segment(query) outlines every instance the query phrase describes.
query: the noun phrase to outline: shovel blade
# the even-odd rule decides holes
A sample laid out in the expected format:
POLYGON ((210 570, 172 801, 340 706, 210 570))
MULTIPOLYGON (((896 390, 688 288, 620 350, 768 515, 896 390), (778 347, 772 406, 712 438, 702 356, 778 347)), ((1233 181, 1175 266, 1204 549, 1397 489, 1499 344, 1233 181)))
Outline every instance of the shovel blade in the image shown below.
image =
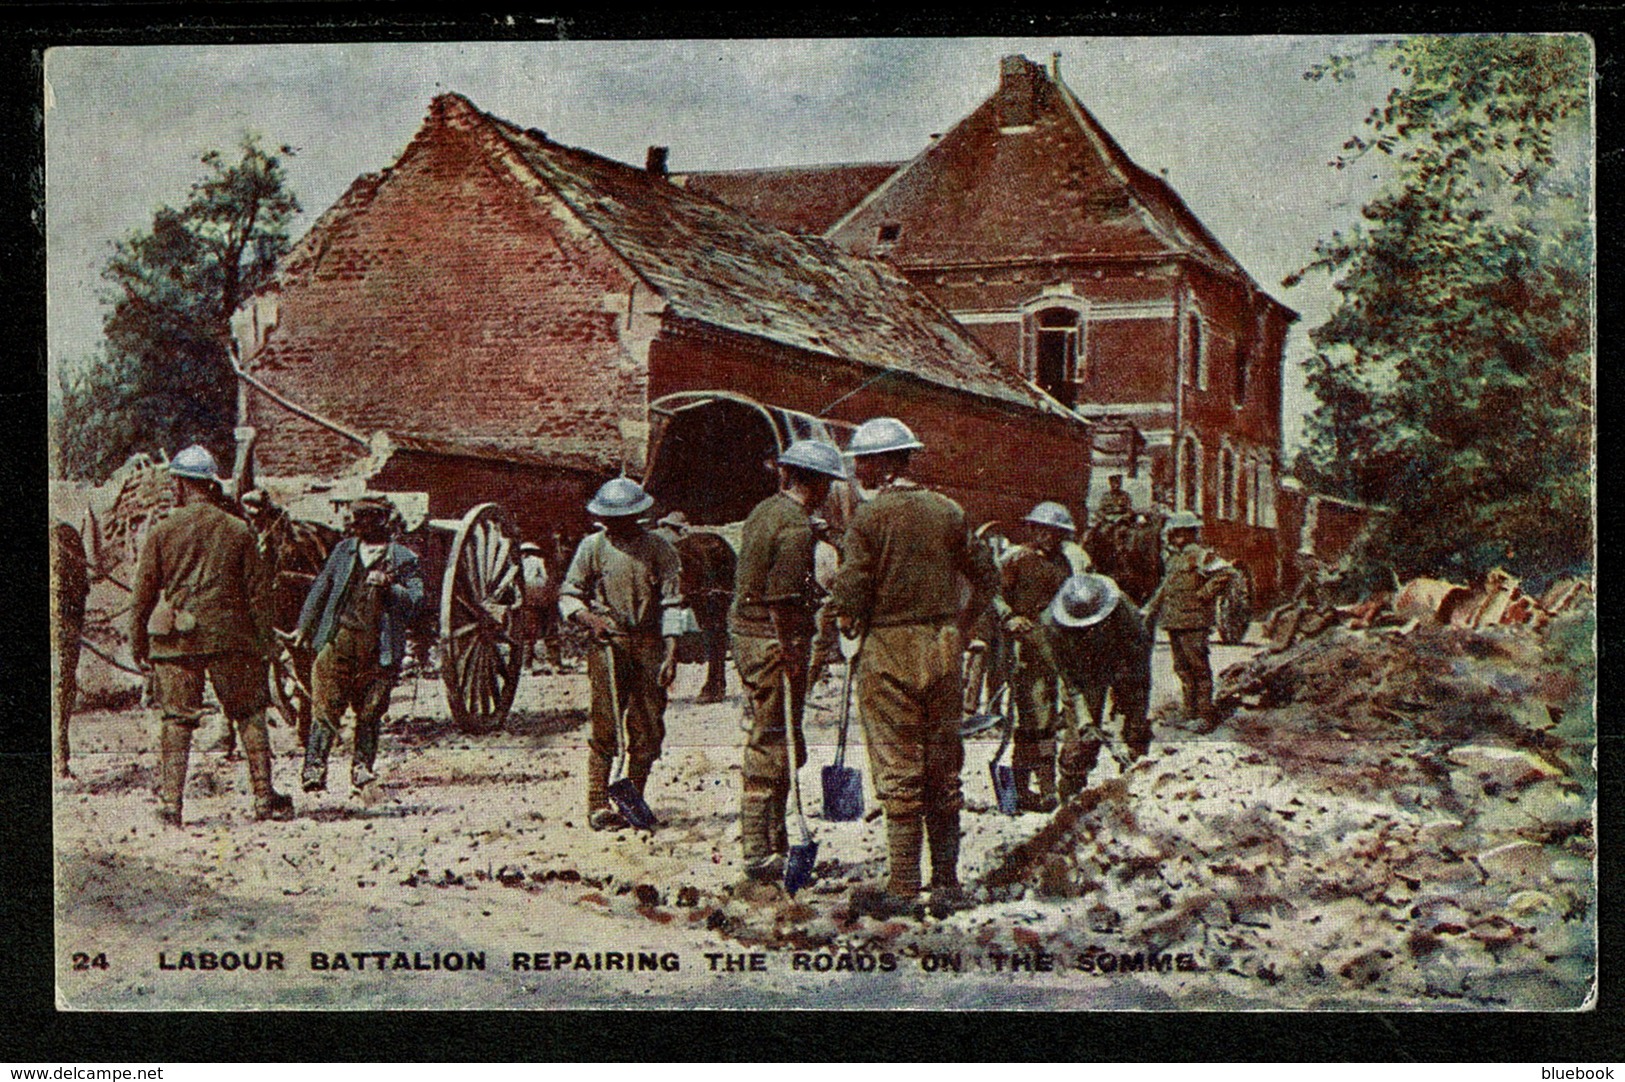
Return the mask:
POLYGON ((635 829, 653 830, 658 824, 658 820, 639 791, 630 779, 624 778, 613 783, 608 787, 607 796, 620 814, 635 829))
POLYGON ((864 797, 861 772, 855 768, 842 766, 826 765, 821 770, 823 805, 823 816, 827 821, 846 822, 859 820, 864 813, 864 797))
POLYGON ((786 860, 784 885, 787 893, 793 896, 798 890, 812 882, 818 849, 818 841, 810 839, 802 844, 791 846, 786 860))
POLYGON ((1006 815, 1015 815, 1019 813, 1018 789, 1013 768, 1004 764, 994 763, 989 768, 994 793, 999 810, 1006 815))
POLYGON ((959 736, 964 737, 976 736, 1006 722, 1002 714, 989 712, 969 715, 963 718, 959 727, 959 736))

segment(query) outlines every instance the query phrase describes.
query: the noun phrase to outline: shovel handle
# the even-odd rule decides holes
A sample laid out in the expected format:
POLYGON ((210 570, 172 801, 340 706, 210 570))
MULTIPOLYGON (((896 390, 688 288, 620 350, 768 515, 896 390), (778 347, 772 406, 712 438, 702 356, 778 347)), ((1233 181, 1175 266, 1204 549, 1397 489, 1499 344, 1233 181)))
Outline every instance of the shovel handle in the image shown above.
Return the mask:
POLYGON ((787 766, 792 800, 797 818, 802 846, 812 842, 812 836, 803 811, 799 781, 799 769, 796 759, 796 731, 793 724, 792 687, 788 669, 781 667, 781 694, 787 766))
POLYGON ((626 765, 629 754, 625 712, 621 706, 613 643, 606 641, 603 645, 603 655, 606 667, 606 678, 611 701, 611 711, 615 721, 618 752, 614 763, 611 782, 617 781, 626 775, 626 765))

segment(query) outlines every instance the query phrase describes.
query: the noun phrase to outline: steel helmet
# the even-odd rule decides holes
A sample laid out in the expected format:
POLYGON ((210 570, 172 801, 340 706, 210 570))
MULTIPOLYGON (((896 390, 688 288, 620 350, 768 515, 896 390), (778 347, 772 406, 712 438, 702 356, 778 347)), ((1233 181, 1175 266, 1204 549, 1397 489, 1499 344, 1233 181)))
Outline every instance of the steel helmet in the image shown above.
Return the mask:
POLYGON ((586 506, 589 513, 602 517, 621 517, 639 514, 653 506, 654 500, 638 483, 628 478, 618 477, 604 483, 586 506))
POLYGON ((857 430, 847 448, 847 454, 857 457, 899 451, 923 450, 925 446, 904 423, 894 418, 878 417, 864 422, 857 430))
POLYGON ((201 445, 192 445, 179 452, 170 462, 168 468, 172 475, 183 478, 219 483, 218 470, 216 461, 210 452, 201 445))
POLYGON ((1036 505, 1026 517, 1026 522, 1071 532, 1077 531, 1075 524, 1066 506, 1054 501, 1042 501, 1036 505))
POLYGON ((792 442, 778 458, 778 464, 828 476, 840 480, 845 480, 847 476, 844 460, 838 448, 831 444, 820 440, 805 439, 792 442))
POLYGON ((1062 585, 1048 607, 1047 613, 1056 624, 1070 628, 1084 628, 1095 625, 1108 617, 1121 599, 1121 591, 1112 579, 1103 575, 1083 573, 1071 576, 1062 585))
POLYGON ((1183 529, 1202 529, 1203 521, 1195 512, 1188 510, 1181 510, 1172 515, 1166 522, 1163 528, 1165 533, 1183 529))

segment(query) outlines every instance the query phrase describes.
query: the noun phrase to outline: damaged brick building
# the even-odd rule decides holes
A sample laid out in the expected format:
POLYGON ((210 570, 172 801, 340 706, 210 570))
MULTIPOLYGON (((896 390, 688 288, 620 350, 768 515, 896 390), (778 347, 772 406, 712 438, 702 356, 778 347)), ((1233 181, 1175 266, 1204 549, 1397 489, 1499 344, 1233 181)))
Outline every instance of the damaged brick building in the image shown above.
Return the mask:
POLYGON ((1266 294, 1163 180, 1134 164, 1061 79, 1057 62, 1047 68, 1020 55, 1001 60, 997 89, 984 103, 908 161, 687 174, 678 181, 782 228, 820 236, 847 251, 885 260, 933 298, 995 355, 1006 371, 1030 381, 1096 424, 1093 495, 1098 498, 1110 472, 1124 472, 1140 507, 1152 499, 1203 514, 1210 542, 1248 568, 1260 594, 1274 593, 1291 539, 1277 543, 1283 353, 1286 333, 1297 314, 1266 294))
POLYGON ((1091 425, 1007 367, 894 268, 813 237, 792 235, 670 181, 657 147, 643 169, 615 162, 485 114, 458 94, 435 98, 425 123, 392 167, 360 178, 283 260, 275 280, 233 320, 244 378, 239 423, 255 430, 261 474, 331 476, 365 463, 375 489, 428 490, 431 516, 453 515, 482 500, 501 500, 527 533, 583 530, 585 494, 619 470, 641 477, 653 458, 662 464, 648 480, 658 498, 707 522, 737 520, 770 482, 760 463, 775 439, 812 432, 841 435, 867 416, 890 413, 907 419, 927 441, 921 476, 959 499, 976 518, 1018 518, 1040 497, 1083 504, 1090 481, 1091 425), (1008 468, 1015 447, 1021 448, 1022 470, 1008 468))

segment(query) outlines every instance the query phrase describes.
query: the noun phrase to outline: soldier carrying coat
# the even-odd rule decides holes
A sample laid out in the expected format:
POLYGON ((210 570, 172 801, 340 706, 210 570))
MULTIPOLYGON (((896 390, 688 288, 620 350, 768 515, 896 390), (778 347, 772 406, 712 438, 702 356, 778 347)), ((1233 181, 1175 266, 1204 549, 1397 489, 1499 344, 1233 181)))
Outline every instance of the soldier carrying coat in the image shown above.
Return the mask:
POLYGON ((308 735, 301 780, 306 793, 325 789, 329 754, 347 708, 355 711, 351 772, 352 795, 359 795, 376 779, 376 759, 380 726, 407 650, 406 634, 423 602, 424 589, 415 553, 391 539, 392 504, 379 497, 362 497, 351 506, 351 536, 338 542, 311 586, 301 611, 294 645, 316 651, 312 674, 313 723, 308 735))
POLYGON ((1014 663, 1010 676, 1016 718, 1012 754, 1020 810, 1046 812, 1058 807, 1055 764, 1060 676, 1039 647, 1028 641, 1051 599, 1076 569, 1062 546, 1076 531, 1070 512, 1060 502, 1044 501, 1035 506, 1025 519, 1030 535, 1026 543, 1009 549, 999 562, 1001 589, 994 604, 1013 643, 1014 663), (1030 781, 1037 781, 1037 792, 1030 787, 1030 781))
POLYGON ((591 695, 587 777, 587 820, 594 831, 627 825, 610 806, 608 796, 610 768, 619 751, 622 712, 626 737, 627 775, 641 795, 663 746, 667 689, 675 678, 677 638, 683 630, 679 556, 671 543, 645 529, 636 517, 652 507, 653 499, 633 480, 616 477, 600 487, 586 508, 604 527, 580 541, 560 590, 560 618, 588 629, 594 641, 587 654, 591 695))
POLYGON ((179 828, 192 737, 203 714, 203 683, 207 676, 229 724, 235 727, 247 759, 255 819, 291 819, 293 800, 274 789, 266 716, 269 699, 267 659, 272 640, 269 587, 252 529, 221 507, 216 462, 204 447, 193 445, 178 453, 169 465, 180 505, 147 533, 138 562, 130 629, 132 655, 140 667, 154 671, 156 703, 160 711, 160 822, 179 828))
POLYGON ((1182 684, 1186 719, 1197 721, 1196 732, 1211 733, 1219 724, 1213 697, 1213 682, 1209 652, 1209 637, 1215 621, 1215 604, 1239 572, 1198 541, 1203 520, 1188 509, 1171 516, 1164 529, 1166 549, 1164 577, 1143 611, 1149 627, 1160 623, 1167 630, 1173 654, 1173 667, 1182 684))
POLYGON ((846 479, 845 465, 837 447, 820 441, 803 440, 792 443, 777 459, 782 489, 758 503, 743 523, 734 596, 729 618, 735 662, 749 702, 750 726, 742 761, 741 837, 747 886, 775 883, 782 878, 789 848, 785 822, 790 781, 786 739, 786 686, 790 697, 788 710, 795 733, 796 766, 806 762, 806 748, 800 725, 808 685, 810 657, 821 593, 814 580, 815 512, 823 505, 833 481, 846 479))
POLYGON ((845 531, 843 561, 832 582, 831 600, 844 633, 859 635, 855 678, 873 776, 886 819, 889 875, 884 888, 854 891, 853 909, 879 916, 912 912, 921 888, 921 841, 928 841, 931 861, 931 908, 941 913, 962 903, 958 873, 963 745, 959 735, 962 650, 969 624, 982 612, 997 588, 997 571, 987 550, 971 533, 959 504, 907 478, 911 453, 924 447, 904 423, 892 418, 873 418, 860 426, 848 447, 859 483, 875 495, 859 507, 845 531), (970 582, 973 596, 961 611, 959 575, 970 582))

